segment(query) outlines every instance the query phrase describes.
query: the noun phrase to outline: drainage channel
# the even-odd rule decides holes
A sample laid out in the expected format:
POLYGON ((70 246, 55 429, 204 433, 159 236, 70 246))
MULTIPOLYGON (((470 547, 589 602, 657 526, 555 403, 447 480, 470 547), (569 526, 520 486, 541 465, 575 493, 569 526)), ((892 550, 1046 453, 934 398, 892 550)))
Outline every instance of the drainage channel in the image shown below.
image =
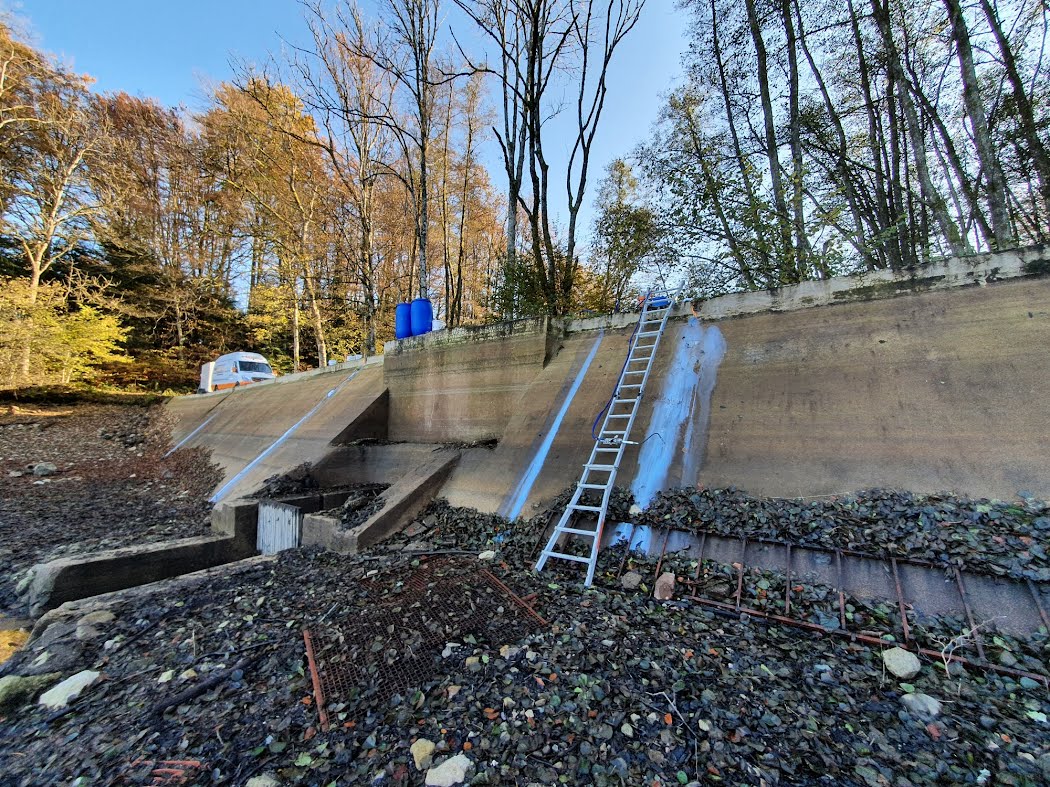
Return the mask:
MULTIPOLYGON (((888 633, 898 645, 939 660, 954 661, 1018 678, 1030 678, 1050 689, 1049 676, 996 663, 988 658, 986 639, 996 632, 1028 638, 1041 629, 1050 633, 1050 597, 1044 583, 987 575, 903 557, 877 557, 843 549, 824 550, 777 541, 730 537, 665 528, 652 531, 643 526, 624 523, 608 531, 603 548, 623 545, 623 554, 611 578, 617 581, 626 571, 631 554, 657 559, 652 579, 672 570, 687 599, 724 613, 741 614, 876 646, 886 646, 888 633), (918 632, 926 622, 946 616, 964 621, 967 630, 951 647, 931 648, 918 632), (804 616, 807 611, 797 594, 804 586, 798 583, 828 586, 832 591, 832 620, 815 621, 804 616), (884 603, 896 613, 878 626, 857 627, 849 624, 851 599, 884 603), (778 597, 767 600, 749 584, 759 572, 772 572, 777 578, 778 597), (721 599, 708 592, 713 566, 728 572, 728 593, 721 599), (750 600, 759 596, 774 610, 757 608, 750 600)), ((545 543, 549 526, 537 541, 537 546, 545 543)))

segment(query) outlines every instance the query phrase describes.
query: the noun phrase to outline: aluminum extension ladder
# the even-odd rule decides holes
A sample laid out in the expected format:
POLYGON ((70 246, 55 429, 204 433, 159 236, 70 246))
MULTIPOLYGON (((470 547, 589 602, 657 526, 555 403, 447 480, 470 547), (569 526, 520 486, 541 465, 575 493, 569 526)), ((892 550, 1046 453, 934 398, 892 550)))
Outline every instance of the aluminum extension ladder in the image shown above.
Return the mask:
POLYGON ((536 572, 541 571, 549 558, 587 564, 586 586, 592 584, 608 506, 618 469, 627 445, 632 444, 629 438, 668 318, 679 297, 679 289, 650 290, 645 297, 642 310, 631 341, 629 352, 591 453, 570 502, 561 516, 536 565, 536 572), (591 540, 589 558, 558 551, 558 544, 564 535, 591 540), (576 520, 579 513, 595 513, 597 523, 594 529, 579 527, 576 520), (600 505, 585 505, 581 500, 587 492, 601 492, 600 505))

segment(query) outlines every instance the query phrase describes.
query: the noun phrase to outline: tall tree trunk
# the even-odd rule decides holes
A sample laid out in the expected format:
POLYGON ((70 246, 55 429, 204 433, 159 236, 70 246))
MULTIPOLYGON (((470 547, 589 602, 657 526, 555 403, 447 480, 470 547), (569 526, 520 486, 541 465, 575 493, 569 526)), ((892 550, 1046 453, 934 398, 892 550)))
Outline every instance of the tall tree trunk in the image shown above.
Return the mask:
POLYGON ((793 246, 792 239, 791 221, 786 201, 776 138, 768 75, 767 55, 754 0, 745 0, 750 31, 757 57, 757 74, 764 120, 765 142, 777 216, 777 222, 781 244, 781 272, 790 271, 789 275, 783 278, 784 283, 794 283, 799 282, 796 251, 793 246))
POLYGON ((789 98, 789 143, 792 161, 792 218, 795 232, 796 268, 800 279, 808 278, 810 270, 810 249, 806 231, 803 204, 803 163, 801 137, 801 123, 799 101, 799 76, 796 35, 791 10, 791 0, 780 0, 781 17, 785 32, 785 46, 788 64, 789 98))
POLYGON ((962 255, 969 251, 969 246, 961 236, 958 228, 949 216, 943 198, 936 189, 930 176, 925 149, 925 141, 912 98, 910 88, 902 66, 899 51, 894 40, 890 22, 888 0, 871 0, 872 11, 881 35, 886 53, 887 69, 893 80, 904 117, 923 203, 933 215, 953 254, 962 255))
POLYGON ((300 310, 297 277, 293 277, 292 284, 292 340, 293 372, 298 372, 300 368, 300 310))
POLYGON ((1050 210, 1050 154, 1039 133, 1032 102, 1021 78, 1017 66, 1016 59, 1009 41, 1004 33, 995 8, 991 0, 981 0, 981 5, 1002 56, 1007 79, 1011 87, 1012 95, 1031 156, 1032 163, 1037 175, 1039 190, 1045 209, 1050 210))
MULTIPOLYGON (((858 72, 868 125, 868 144, 872 162, 875 197, 875 211, 877 219, 876 238, 895 226, 885 186, 885 171, 883 167, 882 151, 879 141, 882 135, 876 112, 875 98, 872 89, 868 61, 866 57, 857 14, 852 0, 847 0, 850 17, 850 25, 858 60, 858 72)), ((891 269, 898 270, 902 267, 901 245, 899 232, 895 231, 891 237, 881 243, 891 269)))
POLYGON ((1005 179, 993 145, 973 59, 970 36, 959 0, 943 0, 948 16, 960 66, 960 72, 963 85, 963 100, 973 133, 980 164, 987 183, 988 203, 993 235, 992 244, 997 250, 1012 246, 1012 234, 1007 206, 1005 179))
MULTIPOLYGON (((728 127, 733 145, 734 155, 748 201, 748 213, 757 239, 756 250, 762 274, 768 276, 773 268, 770 262, 769 247, 766 240, 764 223, 761 217, 761 204, 740 142, 735 120, 735 112, 732 104, 718 29, 718 16, 714 0, 711 1, 712 45, 717 67, 728 127)), ((753 289, 754 276, 746 259, 742 258, 738 261, 745 281, 750 281, 748 288, 753 289)))
POLYGON ((318 368, 324 368, 327 364, 327 346, 322 315, 318 304, 317 289, 310 274, 309 265, 304 270, 303 278, 305 291, 309 297, 310 306, 314 324, 315 340, 318 356, 318 368))

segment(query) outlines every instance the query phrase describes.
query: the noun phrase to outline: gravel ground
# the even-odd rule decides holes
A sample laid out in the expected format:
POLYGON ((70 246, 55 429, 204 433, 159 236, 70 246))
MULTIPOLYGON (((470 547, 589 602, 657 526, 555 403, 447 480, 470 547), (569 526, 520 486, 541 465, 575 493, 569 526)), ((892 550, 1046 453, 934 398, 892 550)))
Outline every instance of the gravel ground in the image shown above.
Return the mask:
POLYGON ((6 407, 6 414, 0 416, 0 615, 17 615, 25 612, 14 591, 20 577, 36 563, 72 554, 199 535, 209 531, 207 496, 221 476, 197 450, 181 450, 164 459, 170 444, 162 408, 92 404, 55 407, 6 407), (55 470, 46 475, 34 475, 33 467, 42 463, 54 464, 55 470))
POLYGON ((899 490, 871 489, 848 496, 813 501, 756 497, 735 488, 676 490, 660 493, 637 521, 641 524, 715 533, 733 537, 761 538, 826 548, 839 548, 879 556, 907 557, 986 573, 1050 582, 1050 559, 1045 549, 1050 535, 1050 505, 1028 497, 1016 503, 947 495, 921 495, 899 490))
MULTIPOLYGON (((57 621, 5 668, 7 675, 94 668, 104 676, 64 713, 31 706, 12 712, 0 729, 0 784, 148 784, 151 761, 201 762, 195 783, 245 784, 252 775, 272 775, 278 784, 423 784, 428 765, 418 768, 410 747, 424 739, 434 744, 432 769, 466 762, 474 784, 779 785, 1046 784, 1050 779, 1050 705, 1044 686, 925 661, 916 676, 900 682, 885 670, 880 652, 839 640, 716 614, 691 604, 654 601, 644 588, 581 587, 576 571, 535 574, 526 558, 536 537, 535 527, 437 503, 408 532, 358 557, 299 549, 177 592, 159 593, 115 609, 112 622, 57 621), (304 657, 302 627, 355 619, 355 611, 396 600, 421 557, 400 550, 424 541, 439 551, 496 549, 496 560, 484 563, 520 595, 537 594, 533 604, 551 625, 524 632, 507 625, 469 639, 446 627, 441 633, 460 645, 432 655, 433 673, 413 691, 387 698, 363 685, 356 696, 328 707, 335 724, 321 732, 304 657)), ((409 628, 392 623, 353 651, 394 664, 419 642, 409 628)), ((1046 655, 1046 642, 1034 642, 1026 653, 1046 655)), ((473 571, 473 558, 455 570, 473 571)))

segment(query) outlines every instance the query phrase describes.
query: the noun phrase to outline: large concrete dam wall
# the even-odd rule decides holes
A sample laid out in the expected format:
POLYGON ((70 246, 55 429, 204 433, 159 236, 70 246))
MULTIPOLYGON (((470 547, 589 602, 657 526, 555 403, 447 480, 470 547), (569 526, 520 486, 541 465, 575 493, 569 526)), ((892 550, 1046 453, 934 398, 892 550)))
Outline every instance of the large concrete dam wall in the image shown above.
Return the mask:
MULTIPOLYGON (((772 293, 727 296, 680 308, 663 338, 632 440, 617 480, 644 503, 661 487, 734 485, 757 494, 809 497, 880 486, 1008 498, 1023 490, 1050 498, 1050 399, 1046 396, 1050 374, 1050 252, 1033 250, 950 260, 904 274, 884 273, 809 283, 772 293)), ((497 446, 467 448, 441 493, 454 504, 525 516, 575 481, 592 445, 591 428, 618 378, 636 316, 619 315, 563 325, 537 319, 435 334, 388 345, 383 362, 360 370, 348 368, 214 396, 185 397, 171 403, 177 440, 208 447, 227 472, 220 496, 244 494, 272 473, 310 460, 346 481, 373 480, 384 472, 396 475, 437 443, 498 440, 497 446), (358 437, 386 437, 403 445, 337 447, 358 437)))

